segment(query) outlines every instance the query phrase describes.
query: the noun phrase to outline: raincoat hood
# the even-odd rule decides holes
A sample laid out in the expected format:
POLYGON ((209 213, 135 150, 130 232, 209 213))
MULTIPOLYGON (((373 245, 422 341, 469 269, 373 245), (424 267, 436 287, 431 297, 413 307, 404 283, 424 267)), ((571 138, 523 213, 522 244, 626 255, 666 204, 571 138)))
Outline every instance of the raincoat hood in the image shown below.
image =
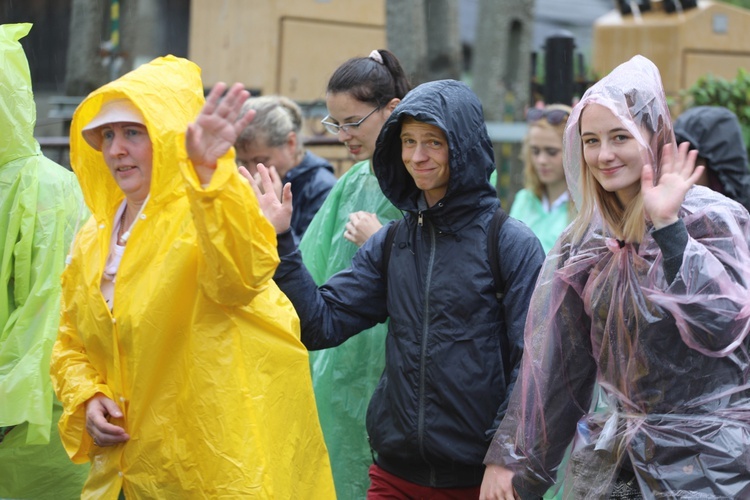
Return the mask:
POLYGON ((474 213, 477 207, 496 203, 497 195, 488 178, 495 169, 492 145, 485 125, 481 103, 478 98, 464 83, 452 80, 442 80, 423 84, 410 91, 395 109, 382 128, 376 144, 376 149, 373 158, 373 168, 384 194, 399 210, 417 211, 422 193, 415 183, 402 161, 400 131, 404 118, 409 116, 421 122, 439 127, 446 135, 450 153, 450 175, 446 196, 432 208, 450 224, 455 217, 468 212, 474 213))
POLYGON ((172 56, 166 56, 155 60, 138 68, 93 92, 80 104, 73 117, 70 138, 72 167, 79 177, 86 202, 99 223, 110 218, 124 197, 106 165, 102 153, 89 145, 83 137, 82 130, 99 112, 103 104, 115 99, 128 98, 144 116, 153 149, 153 166, 148 206, 158 206, 184 194, 184 183, 178 172, 180 165, 188 162, 184 143, 187 124, 194 120, 204 103, 199 67, 190 61, 172 56))
POLYGON ((0 61, 4 67, 0 74, 0 95, 8 97, 0 100, 0 123, 4 123, 3 132, 0 136, 0 167, 16 159, 41 153, 39 145, 33 136, 36 119, 36 109, 34 101, 28 64, 22 47, 19 40, 28 34, 31 28, 31 24, 10 24, 0 26, 0 53, 3 57, 0 61))
POLYGON ((581 207, 582 195, 581 176, 585 165, 581 151, 580 117, 583 110, 590 104, 599 104, 609 109, 623 124, 638 142, 642 148, 643 162, 654 166, 655 182, 659 179, 662 147, 668 143, 674 143, 674 133, 667 103, 658 69, 651 61, 638 54, 628 61, 620 65, 586 91, 568 119, 564 137, 564 166, 568 187, 577 207, 581 207))
POLYGON ((725 195, 737 201, 750 210, 750 170, 748 166, 747 150, 742 137, 742 130, 736 115, 728 109, 720 106, 699 106, 687 110, 678 117, 674 124, 676 138, 678 143, 689 142, 692 149, 697 149, 700 156, 706 158, 708 162, 707 167, 716 174, 720 181, 725 195))

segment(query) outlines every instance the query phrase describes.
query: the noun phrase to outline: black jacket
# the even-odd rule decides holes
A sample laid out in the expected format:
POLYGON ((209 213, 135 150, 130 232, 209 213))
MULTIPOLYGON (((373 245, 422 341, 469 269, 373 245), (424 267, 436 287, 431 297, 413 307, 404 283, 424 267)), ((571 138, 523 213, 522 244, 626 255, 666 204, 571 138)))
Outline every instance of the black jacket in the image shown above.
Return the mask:
POLYGON ((290 181, 292 188, 292 193, 294 208, 291 222, 291 226, 296 235, 301 238, 314 216, 320 208, 337 180, 334 174, 333 168, 328 161, 315 155, 307 150, 301 163, 287 173, 282 180, 284 184, 290 181))
POLYGON ((427 83, 411 91, 383 125, 372 164, 386 197, 406 215, 397 228, 387 270, 383 264, 384 229, 369 239, 354 257, 351 268, 336 274, 318 289, 302 267, 299 252, 290 253, 290 235, 279 235, 281 262, 275 280, 295 305, 302 323, 302 341, 311 349, 333 347, 366 328, 390 318, 386 347, 386 367, 368 408, 367 429, 379 465, 391 473, 418 484, 440 487, 467 487, 480 485, 484 468, 482 462, 495 429, 504 414, 523 350, 523 332, 528 304, 544 255, 538 240, 526 226, 512 218, 505 222, 499 238, 500 265, 507 292, 502 307, 497 301, 488 258, 487 228, 499 202, 488 180, 495 160, 478 99, 466 86, 453 80, 427 83), (430 208, 425 207, 422 195, 401 161, 400 124, 406 114, 444 130, 450 147, 450 180, 445 198, 430 208))

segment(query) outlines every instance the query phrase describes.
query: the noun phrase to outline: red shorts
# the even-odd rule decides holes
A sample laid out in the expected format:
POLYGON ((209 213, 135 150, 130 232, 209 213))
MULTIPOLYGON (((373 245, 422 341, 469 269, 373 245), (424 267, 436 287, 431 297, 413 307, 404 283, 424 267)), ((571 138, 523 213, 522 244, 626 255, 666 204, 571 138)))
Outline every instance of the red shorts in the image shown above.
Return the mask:
POLYGON ((460 488, 436 488, 418 485, 400 478, 374 464, 369 467, 370 486, 367 493, 367 500, 478 500, 480 492, 480 487, 460 488))

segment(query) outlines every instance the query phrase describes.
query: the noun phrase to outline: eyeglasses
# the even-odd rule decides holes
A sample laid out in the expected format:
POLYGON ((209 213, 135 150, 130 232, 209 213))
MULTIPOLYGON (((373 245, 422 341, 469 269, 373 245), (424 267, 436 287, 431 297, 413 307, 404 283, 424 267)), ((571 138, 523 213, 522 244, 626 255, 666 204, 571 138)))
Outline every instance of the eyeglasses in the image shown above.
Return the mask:
POLYGON ((567 111, 559 109, 548 109, 550 110, 535 108, 530 108, 527 112, 526 118, 528 123, 532 123, 545 118, 550 125, 558 125, 567 119, 569 115, 567 111))
POLYGON ((328 121, 330 119, 330 115, 327 115, 321 122, 329 133, 336 135, 341 131, 348 134, 353 130, 357 130, 359 127, 367 118, 380 109, 380 106, 378 106, 365 116, 357 122, 353 123, 348 123, 339 125, 328 121))

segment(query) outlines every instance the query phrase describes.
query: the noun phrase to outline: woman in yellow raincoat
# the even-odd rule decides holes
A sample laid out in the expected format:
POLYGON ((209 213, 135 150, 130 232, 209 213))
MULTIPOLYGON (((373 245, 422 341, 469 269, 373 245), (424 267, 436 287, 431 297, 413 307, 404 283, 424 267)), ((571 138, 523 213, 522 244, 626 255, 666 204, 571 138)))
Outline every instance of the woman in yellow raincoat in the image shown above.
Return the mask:
POLYGON ((115 498, 122 492, 128 498, 334 498, 331 472, 316 413, 306 351, 299 339, 299 321, 290 303, 271 279, 278 262, 274 230, 263 216, 249 186, 235 169, 231 144, 251 117, 235 120, 247 93, 236 83, 219 102, 224 84, 215 86, 205 104, 199 68, 189 61, 170 56, 152 61, 90 94, 75 112, 71 129, 71 161, 93 217, 78 235, 71 262, 63 274, 62 321, 52 360, 53 383, 65 410, 60 422, 60 435, 71 458, 77 462, 91 461, 91 471, 83 493, 83 498, 115 498))

